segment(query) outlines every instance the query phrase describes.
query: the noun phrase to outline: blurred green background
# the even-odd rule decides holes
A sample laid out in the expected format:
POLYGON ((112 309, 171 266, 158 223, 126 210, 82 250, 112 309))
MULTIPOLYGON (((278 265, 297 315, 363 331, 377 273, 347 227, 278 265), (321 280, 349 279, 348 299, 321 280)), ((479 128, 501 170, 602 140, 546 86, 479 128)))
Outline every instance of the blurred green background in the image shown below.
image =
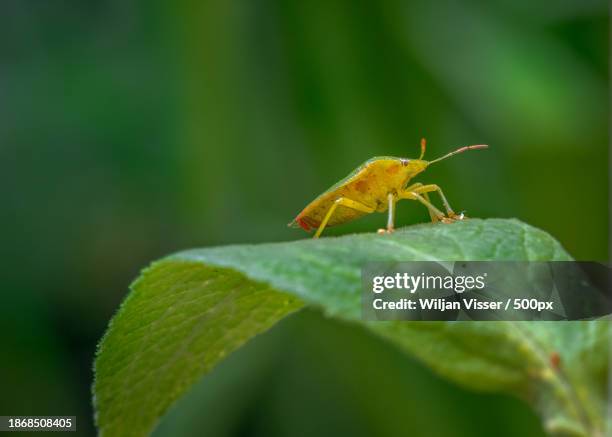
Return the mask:
MULTIPOLYGON (((90 390, 95 345, 138 271, 156 258, 186 247, 308 238, 305 233, 285 226, 308 202, 367 158, 377 155, 418 156, 420 137, 428 138, 428 159, 462 145, 486 142, 491 149, 458 156, 426 171, 418 180, 441 185, 455 209, 477 217, 516 217, 550 232, 579 260, 608 259, 608 3, 602 0, 328 1, 239 0, 189 1, 62 0, 51 2, 4 0, 0 6, 0 188, 2 195, 2 279, 0 313, 0 415, 78 415, 78 435, 94 435, 90 390)), ((366 333, 308 311, 289 318, 227 360, 173 408, 154 435, 265 436, 399 436, 542 436, 539 420, 522 402, 504 396, 467 392, 440 379, 423 366, 366 333)), ((330 229, 328 235, 374 230, 385 223, 383 215, 373 215, 352 224, 330 229)), ((424 208, 406 201, 398 207, 398 226, 428 220, 424 208)))

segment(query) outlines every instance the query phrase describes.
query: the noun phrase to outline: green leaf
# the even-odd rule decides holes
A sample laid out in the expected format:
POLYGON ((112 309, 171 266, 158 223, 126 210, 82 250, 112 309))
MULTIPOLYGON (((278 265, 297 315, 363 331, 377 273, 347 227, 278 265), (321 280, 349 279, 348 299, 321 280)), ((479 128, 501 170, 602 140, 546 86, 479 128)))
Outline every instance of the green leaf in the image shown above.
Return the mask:
POLYGON ((602 321, 576 322, 365 322, 361 320, 361 264, 370 261, 452 260, 567 260, 571 259, 556 240, 544 232, 516 220, 489 219, 481 220, 472 219, 448 225, 419 225, 399 230, 391 235, 364 234, 282 243, 228 246, 185 251, 160 260, 144 271, 111 323, 100 345, 95 364, 94 400, 98 427, 102 435, 147 435, 172 403, 226 356, 248 340, 304 305, 316 306, 330 316, 363 324, 423 361, 441 375, 473 389, 506 391, 524 398, 540 412, 547 430, 557 435, 603 436, 608 358, 609 324, 602 321), (550 359, 555 353, 561 358, 559 367, 550 359))

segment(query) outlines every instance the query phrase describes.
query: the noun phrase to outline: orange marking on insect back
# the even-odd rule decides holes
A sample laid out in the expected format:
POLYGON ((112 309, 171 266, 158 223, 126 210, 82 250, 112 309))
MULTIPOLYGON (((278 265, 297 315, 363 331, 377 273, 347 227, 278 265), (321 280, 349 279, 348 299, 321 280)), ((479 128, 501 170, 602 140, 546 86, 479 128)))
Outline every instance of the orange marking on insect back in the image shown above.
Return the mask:
POLYGON ((400 166, 398 165, 393 165, 386 169, 386 173, 392 175, 397 174, 400 170, 400 166))
POLYGON ((357 181, 355 184, 355 189, 360 192, 363 193, 364 193, 368 191, 369 184, 367 180, 368 179, 364 179, 357 181))

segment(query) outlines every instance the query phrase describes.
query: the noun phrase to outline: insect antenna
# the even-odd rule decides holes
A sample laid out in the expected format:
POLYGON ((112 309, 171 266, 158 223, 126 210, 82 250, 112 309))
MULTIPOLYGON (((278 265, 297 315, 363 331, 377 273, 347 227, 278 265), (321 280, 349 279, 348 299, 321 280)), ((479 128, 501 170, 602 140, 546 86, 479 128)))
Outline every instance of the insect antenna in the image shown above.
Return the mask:
POLYGON ((434 163, 445 159, 457 154, 470 150, 479 149, 483 149, 488 148, 488 145, 471 145, 469 146, 465 146, 447 154, 441 157, 429 162, 429 164, 433 164, 434 163))
POLYGON ((426 139, 424 138, 422 138, 420 143, 421 149, 421 153, 419 159, 420 160, 422 160, 424 156, 426 148, 426 139))

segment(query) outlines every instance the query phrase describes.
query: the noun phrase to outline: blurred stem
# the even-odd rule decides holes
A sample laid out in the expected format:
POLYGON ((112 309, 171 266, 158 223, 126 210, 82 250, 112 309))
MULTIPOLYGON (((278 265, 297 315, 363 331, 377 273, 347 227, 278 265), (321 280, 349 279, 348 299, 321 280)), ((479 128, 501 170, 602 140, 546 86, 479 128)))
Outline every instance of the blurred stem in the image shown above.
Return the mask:
POLYGON ((551 359, 553 351, 549 351, 528 329, 523 329, 522 323, 513 323, 514 327, 519 334, 520 340, 526 347, 531 359, 538 369, 537 377, 543 385, 539 392, 541 393, 536 400, 535 409, 539 411, 544 420, 544 427, 547 433, 553 436, 604 437, 604 422, 598 408, 599 403, 591 399, 594 393, 586 388, 580 390, 577 383, 573 381, 561 365, 554 364, 551 359), (583 393, 583 396, 579 396, 579 392, 583 393), (552 400, 552 406, 548 402, 552 400), (587 399, 584 395, 589 395, 587 399))

